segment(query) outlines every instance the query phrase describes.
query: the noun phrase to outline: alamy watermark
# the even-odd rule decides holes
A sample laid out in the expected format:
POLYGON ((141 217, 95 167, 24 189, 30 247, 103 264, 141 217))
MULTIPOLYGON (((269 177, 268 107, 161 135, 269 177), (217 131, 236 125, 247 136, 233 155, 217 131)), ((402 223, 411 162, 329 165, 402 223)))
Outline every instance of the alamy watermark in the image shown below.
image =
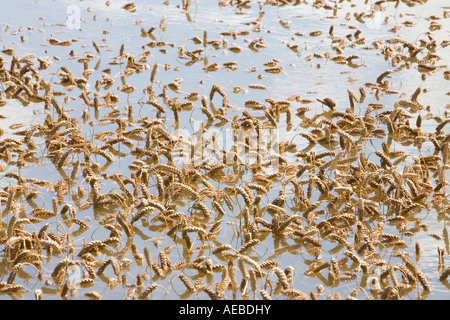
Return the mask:
POLYGON ((81 27, 81 10, 79 6, 75 5, 70 5, 72 6, 67 7, 66 12, 67 15, 66 20, 66 24, 69 29, 80 29, 81 27))
POLYGON ((194 133, 186 129, 177 129, 173 134, 177 141, 174 147, 171 151, 171 156, 173 161, 178 164, 185 165, 208 163, 208 164, 221 163, 229 165, 240 164, 250 165, 257 164, 263 164, 275 169, 280 164, 279 143, 279 132, 277 128, 266 128, 260 129, 252 128, 228 128, 223 130, 219 130, 215 128, 204 129, 202 122, 194 122, 194 133))
POLYGON ((80 282, 83 277, 82 271, 80 266, 76 265, 69 265, 67 269, 67 284, 70 290, 71 289, 78 289, 80 286, 80 282))
POLYGON ((368 19, 366 23, 367 28, 372 30, 375 29, 381 29, 381 27, 384 21, 382 17, 381 10, 378 5, 372 5, 367 5, 366 10, 366 12, 370 12, 371 14, 368 19))

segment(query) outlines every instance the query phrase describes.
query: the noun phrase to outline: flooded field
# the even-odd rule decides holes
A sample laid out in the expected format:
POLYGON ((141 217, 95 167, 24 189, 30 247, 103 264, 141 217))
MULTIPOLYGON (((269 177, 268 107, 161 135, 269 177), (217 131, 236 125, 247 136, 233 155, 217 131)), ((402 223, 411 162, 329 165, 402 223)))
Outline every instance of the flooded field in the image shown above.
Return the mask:
POLYGON ((0 250, 0 299, 178 299, 195 300, 218 299, 257 300, 316 299, 450 299, 450 249, 448 233, 450 162, 450 5, 447 0, 350 1, 298 0, 197 0, 81 1, 21 0, 2 4, 0 15, 0 250))

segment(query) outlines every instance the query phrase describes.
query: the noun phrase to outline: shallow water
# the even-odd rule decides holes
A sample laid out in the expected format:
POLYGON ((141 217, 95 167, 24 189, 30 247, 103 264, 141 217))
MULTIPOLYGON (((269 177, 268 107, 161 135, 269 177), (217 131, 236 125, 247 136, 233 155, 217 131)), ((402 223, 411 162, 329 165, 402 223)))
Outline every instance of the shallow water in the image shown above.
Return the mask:
MULTIPOLYGON (((409 100, 419 86, 422 90, 417 101, 426 108, 410 115, 413 124, 419 113, 423 119, 421 130, 433 134, 437 124, 435 116, 447 118, 450 101, 448 81, 443 77, 450 61, 448 6, 444 0, 408 6, 406 1, 382 3, 383 11, 375 11, 373 17, 358 21, 353 14, 375 10, 371 2, 331 1, 325 7, 303 2, 283 5, 269 2, 250 1, 248 5, 231 4, 221 7, 214 1, 191 1, 187 10, 182 10, 181 1, 143 1, 136 1, 136 12, 124 10, 125 1, 79 1, 21 1, 5 4, 0 16, 1 25, 0 42, 2 49, 11 48, 19 58, 31 53, 51 59, 51 67, 38 73, 44 80, 52 83, 55 90, 63 92, 70 99, 56 98, 70 116, 79 120, 80 136, 101 146, 105 144, 95 134, 117 130, 117 123, 99 125, 111 109, 87 107, 80 95, 82 91, 76 86, 64 87, 58 84, 61 67, 65 67, 77 77, 82 77, 83 65, 78 59, 91 54, 87 67, 93 72, 86 77, 90 98, 115 91, 119 97, 117 118, 128 119, 130 130, 138 126, 132 122, 143 117, 155 118, 156 113, 152 106, 143 103, 149 98, 142 90, 151 84, 160 102, 164 86, 179 79, 179 91, 168 90, 168 96, 182 99, 190 92, 199 92, 193 108, 181 111, 179 124, 175 126, 173 112, 165 112, 164 126, 172 136, 192 138, 208 120, 200 109, 202 95, 209 97, 213 84, 221 87, 226 93, 230 107, 226 109, 228 120, 247 111, 256 118, 265 119, 264 111, 246 108, 244 102, 253 100, 267 106, 267 97, 276 101, 289 100, 293 126, 286 126, 285 115, 281 114, 276 133, 276 141, 287 140, 295 145, 295 150, 284 154, 288 165, 302 165, 297 153, 313 151, 317 154, 327 150, 327 146, 319 145, 310 146, 308 140, 298 134, 312 128, 303 125, 303 117, 296 116, 297 108, 307 106, 306 117, 311 118, 330 110, 316 99, 331 98, 336 104, 335 111, 344 112, 350 107, 347 88, 359 94, 362 87, 367 95, 354 109, 355 116, 364 115, 370 102, 382 104, 390 111, 399 99, 409 100), (437 45, 431 52, 435 54, 435 66, 443 66, 423 78, 414 59, 409 66, 403 60, 396 66, 381 53, 387 41, 397 37, 420 47, 420 40, 429 43, 429 16, 440 17, 441 29, 430 32, 437 45), (372 83, 386 70, 394 70, 387 78, 393 92, 376 97, 365 84, 372 83), (123 45, 123 53, 138 59, 144 52, 148 58, 140 61, 143 70, 126 75, 126 57, 117 58, 123 45), (342 56, 358 55, 348 64, 335 63, 337 38, 344 42, 342 56), (101 80, 107 67, 114 82, 110 87, 102 85, 97 90, 96 82, 101 80), (49 38, 72 41, 69 46, 49 45, 49 38), (283 69, 275 74, 266 72, 268 61, 283 69), (185 52, 203 48, 196 61, 190 59, 185 52), (134 86, 134 92, 128 95, 116 89, 127 84, 134 86), (216 44, 195 43, 192 38, 203 40, 205 34, 208 41, 217 40, 216 44), (205 67, 214 62, 218 64, 217 71, 206 71, 205 67), (143 36, 140 30, 153 28, 152 36, 143 36), (151 74, 156 62, 159 66, 152 84, 151 74), (264 85, 266 90, 248 88, 250 84, 264 85), (248 45, 258 38, 262 47, 252 47, 248 45), (237 62, 232 69, 223 68, 226 62, 237 62), (85 122, 81 117, 87 108, 90 117, 85 122), (229 31, 246 32, 238 35, 222 35, 229 31), (229 50, 233 45, 241 48, 239 54, 229 50), (132 106, 131 122, 126 106, 132 106), (413 21, 415 26, 405 26, 404 21, 413 21), (98 46, 100 53, 93 47, 93 40, 98 46), (328 33, 333 25, 333 37, 328 33), (319 30, 321 35, 310 35, 319 30), (396 32, 389 30, 401 26, 396 32)), ((327 283, 327 272, 311 277, 304 274, 311 262, 315 260, 314 251, 307 249, 292 238, 279 239, 269 234, 250 252, 257 261, 276 260, 282 268, 294 266, 292 287, 307 293, 316 291, 316 285, 327 283)), ((58 206, 58 211, 66 202, 77 208, 76 216, 91 226, 80 234, 75 226, 70 227, 57 216, 25 228, 29 232, 38 231, 46 223, 50 223, 49 233, 70 234, 75 252, 85 243, 107 238, 110 233, 97 222, 109 214, 116 215, 120 208, 114 204, 102 210, 93 207, 81 208, 88 198, 78 199, 76 188, 81 184, 89 192, 90 184, 80 175, 69 183, 69 191, 58 206)), ((416 265, 428 278, 432 291, 425 297, 431 299, 448 299, 448 288, 439 279, 437 247, 445 245, 444 239, 436 240, 429 233, 442 234, 447 223, 445 217, 438 218, 436 209, 430 208, 413 216, 427 224, 428 230, 401 237, 408 246, 404 251, 414 257, 414 243, 420 243, 421 253, 416 265)), ((126 275, 127 283, 135 283, 137 274, 147 274, 143 288, 154 282, 160 286, 149 297, 160 299, 208 299, 205 292, 187 293, 177 277, 179 269, 160 280, 146 264, 135 263, 126 235, 122 235, 119 246, 98 254, 98 261, 103 261, 111 255, 119 261, 126 257, 132 261, 126 275)), ((165 235, 169 229, 151 216, 135 223, 133 241, 141 254, 147 245, 154 262, 163 248, 174 246, 168 255, 173 263, 187 259, 183 243, 165 235)), ((23 177, 47 180, 51 183, 68 181, 74 161, 84 159, 81 153, 69 157, 71 162, 59 169, 46 157, 48 150, 45 139, 37 134, 35 142, 41 156, 34 163, 19 170, 12 164, 4 165, 3 172, 20 172, 23 177)), ((0 111, 5 117, 0 123, 5 132, 1 139, 14 137, 13 124, 23 123, 22 131, 34 124, 42 124, 46 117, 43 102, 23 106, 13 99, 6 99, 2 91, 1 97, 8 103, 0 111)), ((61 288, 55 285, 50 275, 64 254, 44 260, 44 279, 17 277, 15 283, 25 286, 22 298, 33 299, 34 289, 42 289, 45 299, 60 298, 61 288)), ((222 218, 221 230, 216 240, 238 249, 244 242, 240 212, 244 207, 241 197, 233 198, 235 207, 222 218)), ((91 161, 99 166, 102 178, 118 173, 128 178, 134 170, 128 167, 138 158, 131 154, 132 148, 120 143, 114 152, 115 161, 109 163, 101 156, 92 156, 91 161)), ((79 288, 66 297, 73 299, 85 298, 83 292, 96 291, 105 299, 121 299, 132 296, 134 287, 121 284, 108 289, 108 280, 116 277, 108 266, 104 275, 96 278, 92 288, 79 288)), ((405 151, 409 155, 397 170, 414 163, 414 156, 433 154, 434 145, 428 140, 420 146, 392 141, 390 150, 405 151)), ((359 288, 367 275, 358 271, 356 279, 325 287, 322 298, 339 294, 344 297, 359 288)), ((230 123, 211 124, 203 136, 203 142, 217 134, 218 148, 231 149, 230 123)), ((322 241, 321 261, 339 260, 345 257, 334 241, 322 241)), ((197 270, 185 269, 184 273, 194 282, 199 277, 212 289, 220 279, 221 273, 198 275, 197 270)), ((51 210, 55 193, 45 188, 38 188, 41 196, 35 201, 38 206, 51 210)), ((386 139, 373 139, 363 146, 368 161, 379 161, 374 153, 386 139)), ((200 160, 212 164, 217 162, 213 151, 204 159, 173 158, 180 170, 184 161, 190 166, 198 164, 200 160)), ((262 204, 271 203, 283 187, 281 182, 287 175, 283 175, 263 198, 262 204)), ((237 184, 252 180, 252 173, 245 167, 227 168, 226 173, 242 174, 237 184)), ((290 212, 300 214, 291 186, 285 188, 287 196, 286 209, 290 212)), ((190 259, 204 255, 216 264, 224 263, 208 250, 196 250, 190 259)), ((102 193, 120 190, 114 182, 105 178, 100 185, 102 193)), ((392 256, 393 248, 386 248, 373 256, 390 261, 402 260, 392 256)), ((187 215, 195 212, 190 201, 183 199, 176 208, 187 215)), ((422 287, 418 285, 402 298, 417 299, 422 287)), ((275 282, 276 276, 269 272, 266 278, 258 279, 258 286, 266 288, 267 279, 275 282)), ((219 109, 223 101, 217 92, 209 107, 219 109)), ((75 268, 69 280, 84 278, 83 270, 75 268)), ((133 141, 133 147, 146 148, 145 136, 133 141)), ((149 192, 157 196, 156 180, 151 178, 148 186, 149 192)), ((2 188, 12 185, 16 180, 3 177, 0 182, 2 188)), ((364 298, 371 294, 367 289, 358 291, 357 298, 364 298)), ((209 178, 213 187, 223 189, 225 184, 209 178)), ((7 226, 12 212, 5 211, 3 223, 7 226)), ((386 226, 385 233, 397 233, 396 227, 386 226)), ((30 210, 22 199, 21 215, 30 210)), ((6 280, 10 271, 6 265, 1 273, 6 280)), ((248 288, 248 298, 261 297, 248 288)), ((318 200, 320 193, 315 190, 310 202, 318 200)), ((375 219, 367 224, 374 228, 380 220, 375 219)), ((59 116, 53 111, 50 116, 55 122, 59 116)), ((450 181, 448 163, 444 175, 450 181)), ((265 212, 263 218, 270 222, 271 216, 265 212)), ((196 238, 194 247, 204 243, 196 238)), ((444 202, 436 205, 438 209, 444 207, 444 202)), ((272 298, 284 299, 279 293, 272 298)), ((229 290, 225 298, 233 298, 229 290)), ((2 54, 7 62, 11 58, 2 54)), ((270 174, 276 167, 267 169, 270 174)), ((400 44, 390 44, 394 49, 400 44)), ((448 124, 443 131, 448 134, 448 124)), ((326 209, 325 202, 319 209, 326 209)), ((406 48, 399 53, 407 54, 406 48)))

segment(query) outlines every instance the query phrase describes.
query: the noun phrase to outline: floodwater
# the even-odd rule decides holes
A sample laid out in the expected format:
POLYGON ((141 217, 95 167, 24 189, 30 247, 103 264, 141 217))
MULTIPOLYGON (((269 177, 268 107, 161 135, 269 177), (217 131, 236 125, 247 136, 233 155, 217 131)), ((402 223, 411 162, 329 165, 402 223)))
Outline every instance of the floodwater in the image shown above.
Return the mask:
MULTIPOLYGON (((260 241, 242 254, 259 264, 272 260, 283 271, 291 270, 289 288, 301 291, 307 297, 373 299, 396 296, 387 287, 396 287, 400 299, 450 299, 448 280, 438 279, 449 263, 448 222, 448 185, 436 189, 440 167, 445 181, 450 181, 448 138, 450 123, 437 132, 436 127, 449 118, 450 7, 446 1, 208 1, 140 0, 125 8, 127 1, 20 1, 2 3, 0 41, 3 68, 10 70, 12 55, 32 61, 34 70, 25 72, 23 81, 36 81, 38 95, 45 95, 45 83, 50 83, 60 110, 36 100, 28 101, 23 92, 7 91, 11 83, 1 74, 0 139, 24 139, 26 129, 32 131, 32 158, 19 162, 18 152, 2 150, 0 184, 2 191, 2 262, 0 273, 5 289, 14 284, 22 286, 19 291, 1 293, 3 299, 33 299, 41 293, 43 299, 87 299, 93 290, 104 299, 138 299, 145 289, 157 284, 146 299, 209 299, 205 286, 217 292, 233 265, 212 250, 225 243, 237 250, 252 238, 260 241), (320 172, 310 168, 298 175, 294 174, 306 164, 324 164, 313 157, 328 150, 337 155, 345 147, 337 135, 336 143, 311 143, 303 134, 325 127, 321 119, 350 110, 357 118, 393 110, 399 100, 414 101, 419 110, 404 109, 408 123, 426 138, 417 143, 391 134, 365 136, 357 152, 346 151, 345 156, 359 156, 379 167, 380 158, 375 152, 388 145, 390 151, 403 151, 406 156, 384 173, 386 180, 380 187, 401 203, 402 211, 414 202, 421 204, 407 216, 407 233, 388 220, 397 214, 377 192, 359 190, 345 200, 332 202, 334 190, 326 195, 303 180, 320 172), (204 216, 189 196, 182 197, 172 189, 176 175, 152 169, 158 162, 204 173, 223 160, 223 152, 238 146, 232 135, 235 116, 245 120, 243 112, 266 123, 262 142, 269 151, 261 155, 263 162, 278 159, 259 173, 276 174, 257 205, 248 206, 234 190, 229 205, 204 191, 223 192, 255 181, 255 160, 239 148, 243 165, 227 162, 221 175, 203 174, 203 182, 195 183, 211 216, 204 216), (361 198, 377 202, 376 212, 359 221, 374 234, 376 248, 367 257, 363 248, 358 254, 370 264, 368 269, 353 266, 344 253, 347 247, 324 237, 319 223, 343 212, 357 215, 356 205, 361 198), (23 219, 33 217, 38 207, 58 214, 18 225, 12 235, 32 238, 39 234, 59 242, 62 252, 43 249, 38 262, 9 256, 10 222, 14 214, 23 219), (423 201, 414 201, 398 191, 389 191, 392 171, 407 175, 420 158, 435 154, 441 157, 430 168, 427 182, 432 185, 423 201), (275 222, 266 206, 282 193, 286 194, 283 217, 298 216, 281 236, 268 232, 252 233, 243 216, 247 207, 256 226, 254 212, 273 226, 275 222), (396 252, 406 253, 432 289, 428 292, 418 280, 412 285, 398 269, 389 274, 389 267, 405 263, 396 252), (170 219, 155 208, 132 223, 132 236, 128 236, 118 218, 119 212, 129 223, 149 199, 160 201, 175 214, 170 219), (220 232, 205 237, 189 231, 191 246, 172 226, 177 221, 206 229, 220 221, 220 232), (92 252, 90 264, 77 255, 85 244, 106 239, 114 234, 119 240, 92 252), (153 127, 152 119, 159 119, 171 143, 157 142, 151 130, 126 133, 134 129, 153 127), (113 161, 84 149, 72 149, 65 161, 59 161, 70 145, 88 141, 88 145, 111 153, 113 161), (277 101, 289 106, 290 122, 285 111, 276 116, 277 126, 272 125, 264 111, 277 101), (310 201, 302 204, 288 178, 299 180, 310 201), (165 268, 165 276, 159 276, 143 257, 146 247, 153 262, 165 268), (100 194, 109 194, 106 205, 95 205, 94 184, 99 181, 100 194), (87 224, 84 229, 60 212, 68 205, 74 209, 73 216, 87 224), (131 200, 126 191, 111 177, 120 173, 127 189, 135 191, 131 200), (309 205, 320 202, 313 220, 303 215, 309 205), (53 272, 65 257, 72 262, 62 274, 53 272), (149 86, 165 112, 158 112, 158 107, 149 103, 149 86), (102 273, 97 270, 111 257, 121 266, 117 273, 110 262, 102 273), (7 204, 12 185, 20 184, 13 205, 7 204), (178 275, 184 274, 197 290, 188 291, 178 275), (379 293, 367 283, 383 275, 379 293), (166 196, 161 197, 156 172, 164 179, 166 196), (310 236, 320 242, 320 250, 300 239, 310 236), (403 241, 397 246, 388 243, 386 235, 394 235, 403 241), (221 115, 211 122, 202 107, 204 101, 214 116, 221 115), (70 121, 48 134, 41 126, 52 128, 65 119, 70 121), (218 215, 212 201, 218 199, 226 213, 218 215), (438 247, 444 247, 444 266, 439 267, 438 247), (142 178, 151 197, 144 200, 144 187, 135 183, 142 178), (336 281, 334 261, 339 261, 341 280, 336 281), (437 152, 432 137, 448 147, 437 152), (311 265, 329 264, 311 275, 311 265), (76 131, 55 136, 55 132, 76 127, 76 131), (191 101, 174 114, 173 105, 191 101), (327 98, 334 102, 332 109, 319 101, 327 98), (79 172, 71 176, 77 161, 82 164, 79 172), (117 95, 115 102, 105 99, 110 92, 117 95), (135 89, 130 93, 120 91, 128 84, 135 89), (67 81, 67 69, 78 82, 67 81), (357 94, 359 101, 351 100, 348 90, 357 94), (280 144, 286 143, 292 148, 280 152, 280 144), (126 137, 117 143, 106 145, 111 139, 126 137), (33 190, 39 194, 31 200, 26 195, 33 190), (169 258, 173 267, 167 267, 164 257, 169 258), (27 180, 20 183, 13 173, 27 180), (37 59, 48 61, 44 68, 37 59), (371 104, 380 108, 367 111, 371 104), (93 277, 87 264, 97 273, 93 277)), ((244 273, 256 274, 253 263, 233 261, 239 289, 227 286, 222 299, 262 299, 261 288, 275 299, 303 296, 296 292, 283 291, 274 269, 267 268, 253 283, 244 273)), ((360 225, 354 223, 348 228, 340 226, 336 234, 356 245, 360 225)), ((339 179, 347 172, 341 167, 324 171, 327 184, 339 179)), ((388 134, 386 122, 380 120, 376 125, 388 134)), ((349 167, 362 165, 357 158, 349 167)), ((329 118, 336 123, 340 115, 329 118)))

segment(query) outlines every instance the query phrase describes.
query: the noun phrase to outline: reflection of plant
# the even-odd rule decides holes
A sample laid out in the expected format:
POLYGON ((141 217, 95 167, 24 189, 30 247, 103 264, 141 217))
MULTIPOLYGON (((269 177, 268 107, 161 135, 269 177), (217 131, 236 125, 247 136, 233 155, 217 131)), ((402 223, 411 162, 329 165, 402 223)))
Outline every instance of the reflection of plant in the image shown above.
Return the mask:
POLYGON ((81 25, 80 23, 81 13, 80 7, 75 5, 72 5, 67 8, 66 12, 68 15, 66 20, 67 24, 68 29, 80 29, 81 25))

